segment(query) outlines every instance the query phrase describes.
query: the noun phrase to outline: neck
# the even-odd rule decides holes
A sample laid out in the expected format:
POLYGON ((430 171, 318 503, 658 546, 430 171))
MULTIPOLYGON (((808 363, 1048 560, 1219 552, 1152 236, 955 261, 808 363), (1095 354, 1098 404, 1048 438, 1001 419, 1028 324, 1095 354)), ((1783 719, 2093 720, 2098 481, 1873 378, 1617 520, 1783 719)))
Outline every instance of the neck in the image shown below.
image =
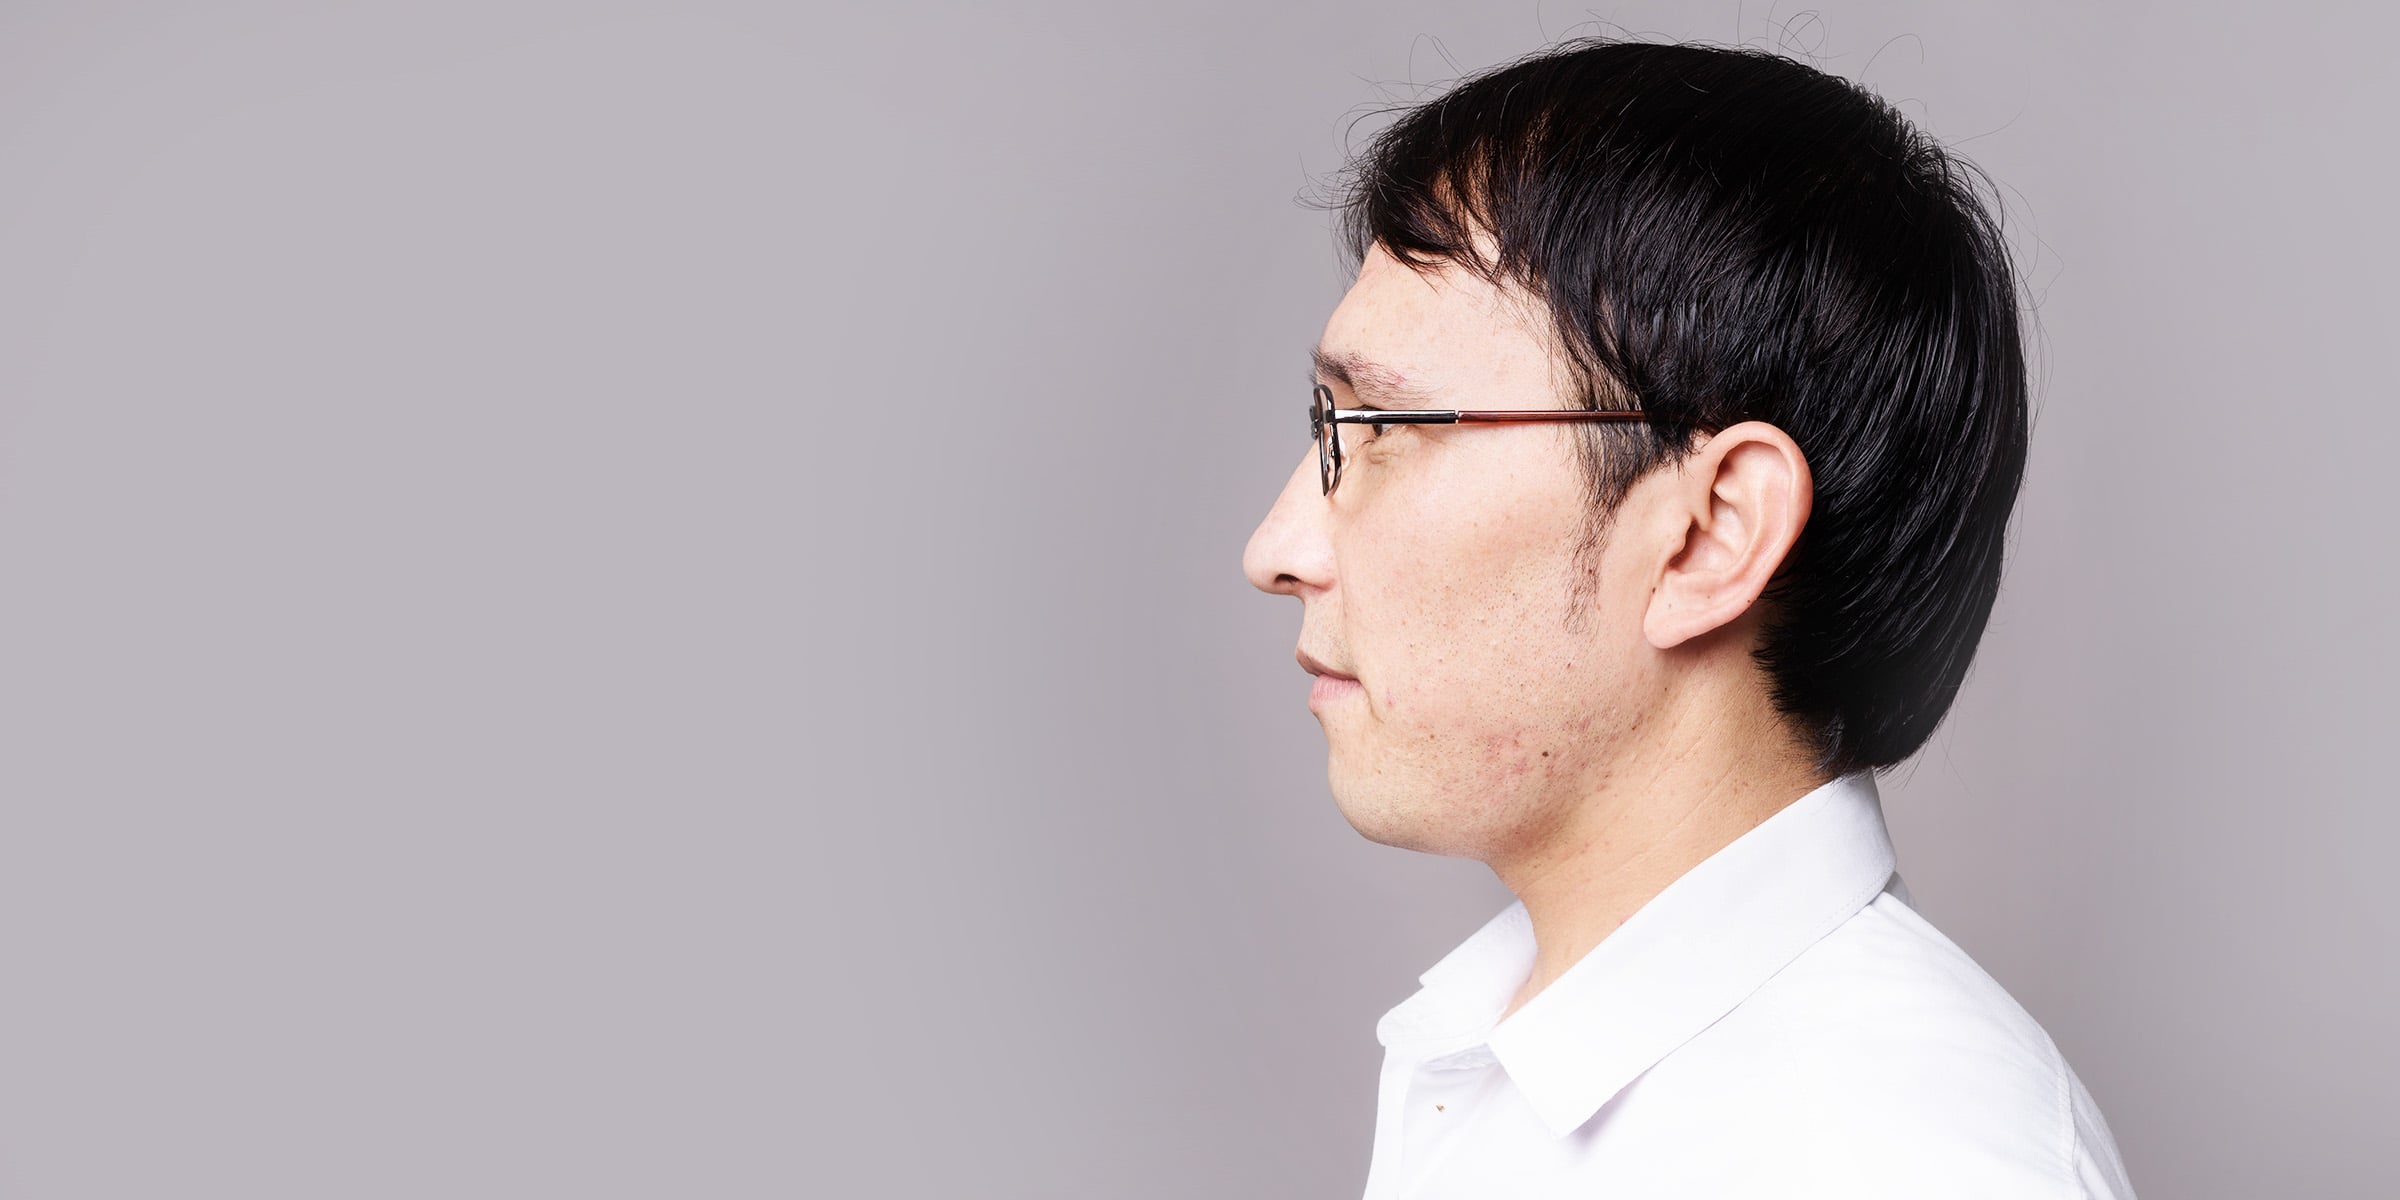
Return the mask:
POLYGON ((1588 787, 1568 815, 1536 840, 1486 861, 1527 909, 1537 946, 1533 969, 1502 1017, 1514 1012, 1572 966, 1660 892, 1696 865, 1824 782, 1770 711, 1726 696, 1694 695, 1666 720, 1643 722, 1657 733, 1641 746, 1617 748, 1596 786, 1588 787))

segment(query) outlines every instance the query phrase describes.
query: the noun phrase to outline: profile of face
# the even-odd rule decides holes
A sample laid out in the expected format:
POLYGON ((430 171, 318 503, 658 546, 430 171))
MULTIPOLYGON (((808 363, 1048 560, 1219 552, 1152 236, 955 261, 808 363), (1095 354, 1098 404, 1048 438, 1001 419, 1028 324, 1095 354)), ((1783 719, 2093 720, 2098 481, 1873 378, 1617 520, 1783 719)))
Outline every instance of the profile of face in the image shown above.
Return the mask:
MULTIPOLYGON (((1615 538, 1596 556, 1579 555, 1590 499, 1573 424, 1344 427, 1349 458, 1334 494, 1323 494, 1312 445, 1247 545, 1243 567, 1253 586, 1303 602, 1299 655, 1324 669, 1309 698, 1329 744, 1329 784, 1341 813, 1363 836, 1386 845, 1487 860, 1540 845, 1568 819, 1578 798, 1604 779, 1665 681, 1666 666, 1642 628, 1654 577, 1613 552, 1615 538)), ((1569 407, 1544 307, 1518 290, 1497 288, 1458 266, 1418 272, 1375 247, 1325 327, 1318 352, 1346 368, 1352 383, 1326 378, 1337 407, 1397 407, 1383 396, 1404 390, 1414 407, 1540 409, 1569 407)), ((1654 479, 1644 480, 1618 517, 1650 503, 1654 479)))

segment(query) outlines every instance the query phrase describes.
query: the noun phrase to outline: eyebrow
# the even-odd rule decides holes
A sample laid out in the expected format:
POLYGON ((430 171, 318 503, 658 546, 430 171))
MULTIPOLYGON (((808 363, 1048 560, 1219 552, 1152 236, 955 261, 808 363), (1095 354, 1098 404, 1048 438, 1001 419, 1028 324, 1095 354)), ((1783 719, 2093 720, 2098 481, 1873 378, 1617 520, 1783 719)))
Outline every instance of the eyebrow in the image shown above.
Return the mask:
POLYGON ((1347 351, 1329 351, 1320 345, 1311 349, 1311 384, 1331 379, 1340 383, 1355 396, 1373 406, 1390 408, 1435 407, 1433 394, 1425 389, 1406 382, 1402 373, 1347 351))

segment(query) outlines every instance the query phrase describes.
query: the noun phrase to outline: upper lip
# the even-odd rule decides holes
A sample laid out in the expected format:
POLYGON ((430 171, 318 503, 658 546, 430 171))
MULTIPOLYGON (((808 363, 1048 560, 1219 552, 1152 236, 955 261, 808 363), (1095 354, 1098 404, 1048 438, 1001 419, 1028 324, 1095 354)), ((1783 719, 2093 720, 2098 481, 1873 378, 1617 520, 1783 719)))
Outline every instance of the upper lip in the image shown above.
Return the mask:
POLYGON ((1296 657, 1298 662, 1310 675, 1328 676, 1344 679, 1354 679, 1355 677, 1344 672, 1334 670, 1326 666, 1304 650, 1297 650, 1296 657))

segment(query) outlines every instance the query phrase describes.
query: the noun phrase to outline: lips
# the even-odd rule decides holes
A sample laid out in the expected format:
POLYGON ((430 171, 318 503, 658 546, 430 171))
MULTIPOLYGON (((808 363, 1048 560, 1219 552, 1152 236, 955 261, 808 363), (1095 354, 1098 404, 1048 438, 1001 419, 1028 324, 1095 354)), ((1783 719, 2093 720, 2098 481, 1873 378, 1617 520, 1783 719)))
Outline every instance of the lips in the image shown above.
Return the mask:
POLYGON ((1300 666, 1311 675, 1343 680, 1355 680, 1355 676, 1334 670, 1327 666, 1304 650, 1299 650, 1295 655, 1300 666))

